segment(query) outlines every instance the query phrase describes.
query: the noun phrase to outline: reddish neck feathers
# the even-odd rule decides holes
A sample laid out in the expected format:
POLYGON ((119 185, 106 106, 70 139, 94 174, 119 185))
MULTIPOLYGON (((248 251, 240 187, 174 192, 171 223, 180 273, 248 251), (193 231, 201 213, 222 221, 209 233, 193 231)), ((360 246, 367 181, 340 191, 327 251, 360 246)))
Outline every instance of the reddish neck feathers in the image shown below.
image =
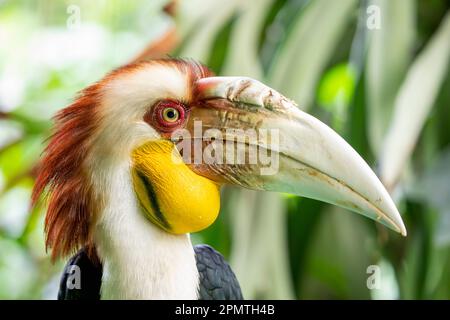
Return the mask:
POLYGON ((96 128, 96 109, 98 104, 100 84, 95 84, 82 91, 78 99, 72 104, 59 112, 55 118, 55 130, 45 151, 39 168, 39 172, 32 195, 34 204, 47 187, 49 194, 48 208, 45 222, 46 246, 52 248, 52 258, 69 254, 78 248, 91 242, 90 225, 93 213, 97 211, 94 207, 94 202, 92 188, 83 166, 86 156, 89 152, 90 140, 96 128))

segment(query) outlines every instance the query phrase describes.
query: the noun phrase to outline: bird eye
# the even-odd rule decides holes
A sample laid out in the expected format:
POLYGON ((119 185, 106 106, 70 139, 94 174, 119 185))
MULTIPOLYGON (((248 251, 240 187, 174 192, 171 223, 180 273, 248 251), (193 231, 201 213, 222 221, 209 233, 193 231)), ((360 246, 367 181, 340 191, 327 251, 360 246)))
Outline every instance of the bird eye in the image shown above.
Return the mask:
POLYGON ((180 115, 178 110, 174 108, 170 107, 166 108, 162 111, 162 116, 165 121, 170 122, 174 122, 178 120, 180 115))
POLYGON ((167 133, 171 132, 181 126, 185 121, 188 114, 188 110, 186 106, 180 102, 175 100, 161 100, 150 109, 144 117, 144 119, 147 123, 163 132, 167 133))

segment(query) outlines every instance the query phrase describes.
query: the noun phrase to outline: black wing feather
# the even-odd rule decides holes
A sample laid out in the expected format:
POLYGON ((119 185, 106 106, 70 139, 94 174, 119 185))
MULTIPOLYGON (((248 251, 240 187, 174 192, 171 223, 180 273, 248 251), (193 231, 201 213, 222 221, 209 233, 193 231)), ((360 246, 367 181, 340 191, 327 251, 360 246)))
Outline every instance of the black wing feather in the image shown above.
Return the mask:
POLYGON ((60 287, 58 295, 58 300, 100 300, 100 291, 102 275, 102 267, 100 263, 93 263, 90 258, 89 258, 85 249, 81 249, 78 253, 73 256, 67 263, 64 269, 60 283, 60 287), (75 272, 79 272, 80 285, 78 289, 76 285, 75 287, 74 277, 75 272), (74 270, 73 266, 78 266, 77 270, 74 270))
POLYGON ((240 286, 235 275, 228 264, 224 259, 222 255, 211 247, 207 245, 196 245, 194 249, 196 256, 197 268, 199 272, 200 279, 199 290, 199 300, 242 300, 243 298, 240 286))

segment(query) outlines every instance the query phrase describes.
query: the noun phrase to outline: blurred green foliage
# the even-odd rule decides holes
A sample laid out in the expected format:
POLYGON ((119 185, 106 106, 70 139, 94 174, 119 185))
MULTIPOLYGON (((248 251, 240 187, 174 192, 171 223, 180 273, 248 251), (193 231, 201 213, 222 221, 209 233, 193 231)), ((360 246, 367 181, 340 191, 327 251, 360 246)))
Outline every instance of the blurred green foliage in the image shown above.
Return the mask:
POLYGON ((50 133, 52 115, 70 102, 76 92, 114 68, 130 61, 151 41, 155 41, 174 27, 178 38, 169 54, 201 60, 218 74, 251 76, 261 80, 298 102, 301 107, 334 127, 376 170, 393 195, 408 228, 408 238, 403 238, 365 218, 313 200, 289 196, 228 188, 223 189, 222 213, 213 227, 192 236, 194 241, 212 244, 231 261, 247 298, 355 299, 450 299, 450 293, 450 118, 450 75, 448 68, 450 57, 450 6, 446 0, 398 0, 394 1, 320 0, 178 1, 174 17, 162 11, 165 1, 100 1, 2 0, 0 4, 0 298, 55 298, 63 261, 51 263, 44 247, 43 223, 45 208, 30 209, 29 200, 39 156, 50 133), (377 265, 381 271, 381 288, 370 290, 367 285, 369 265, 377 265), (369 29, 368 21, 374 14, 378 8, 381 19, 380 29, 369 29), (407 111, 401 101, 408 101, 407 111))

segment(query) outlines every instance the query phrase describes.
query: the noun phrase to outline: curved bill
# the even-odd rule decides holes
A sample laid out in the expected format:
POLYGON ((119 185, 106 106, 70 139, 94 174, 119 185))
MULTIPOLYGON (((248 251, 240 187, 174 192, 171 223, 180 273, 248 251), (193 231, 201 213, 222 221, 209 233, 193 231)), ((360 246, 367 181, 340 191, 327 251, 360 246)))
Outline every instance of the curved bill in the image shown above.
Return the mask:
POLYGON ((184 132, 173 135, 184 161, 197 173, 220 183, 229 183, 252 189, 284 192, 316 199, 343 207, 371 218, 406 236, 406 230, 400 215, 390 196, 373 171, 352 147, 334 131, 322 122, 297 108, 294 102, 290 101, 274 90, 253 79, 240 77, 211 77, 199 80, 196 84, 196 102, 191 110, 190 116, 184 132))

